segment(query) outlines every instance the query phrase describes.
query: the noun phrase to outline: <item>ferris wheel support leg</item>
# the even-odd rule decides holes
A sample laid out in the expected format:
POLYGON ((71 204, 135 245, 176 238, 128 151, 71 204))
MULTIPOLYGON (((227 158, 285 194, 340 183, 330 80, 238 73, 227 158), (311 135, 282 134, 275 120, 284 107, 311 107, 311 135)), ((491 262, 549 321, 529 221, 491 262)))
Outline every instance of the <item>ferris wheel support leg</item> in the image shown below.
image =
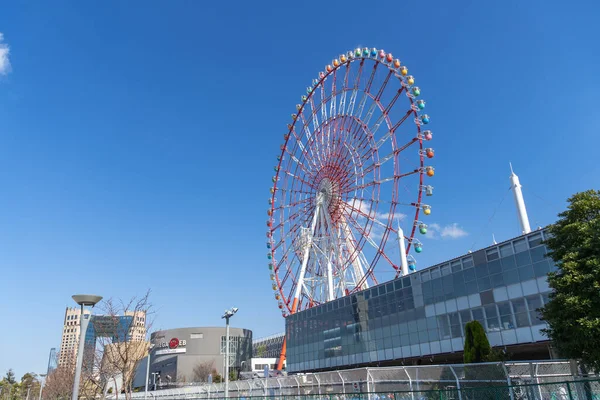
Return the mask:
MULTIPOLYGON (((294 296, 290 314, 296 313, 302 288, 304 284, 304 278, 305 274, 311 247, 312 245, 312 237, 315 231, 316 225, 320 212, 322 200, 320 196, 317 197, 317 204, 311 225, 309 240, 304 251, 301 268, 294 296)), ((282 370, 284 361, 286 358, 287 338, 285 336, 277 366, 277 370, 282 370)))
MULTIPOLYGON (((356 256, 352 263, 356 280, 356 284, 362 280, 364 276, 364 271, 361 260, 362 252, 356 256)), ((342 222, 344 233, 346 240, 346 246, 351 249, 351 253, 355 253, 356 249, 353 243, 355 240, 353 235, 344 217, 342 222)), ((367 280, 365 280, 359 289, 362 290, 367 289, 369 286, 367 280)))
POLYGON ((402 229, 399 225, 398 228, 398 239, 400 252, 401 266, 402 276, 407 276, 409 272, 408 269, 408 265, 406 253, 406 247, 404 238, 404 234, 402 229))
POLYGON ((295 308, 300 297, 301 292, 304 284, 304 279, 309 257, 312 244, 313 237, 315 232, 316 224, 320 214, 321 204, 320 198, 318 198, 314 216, 311 224, 310 235, 308 241, 304 250, 301 268, 298 278, 298 280, 294 296, 294 301, 291 312, 293 313, 296 311, 295 308))
MULTIPOLYGON (((335 299, 334 287, 333 276, 333 269, 331 261, 331 256, 328 254, 326 254, 327 262, 327 275, 328 301, 331 301, 335 299)), ((324 231, 325 219, 324 214, 328 214, 325 212, 321 212, 320 214, 321 226, 324 231)), ((330 225, 330 232, 332 228, 330 225)))

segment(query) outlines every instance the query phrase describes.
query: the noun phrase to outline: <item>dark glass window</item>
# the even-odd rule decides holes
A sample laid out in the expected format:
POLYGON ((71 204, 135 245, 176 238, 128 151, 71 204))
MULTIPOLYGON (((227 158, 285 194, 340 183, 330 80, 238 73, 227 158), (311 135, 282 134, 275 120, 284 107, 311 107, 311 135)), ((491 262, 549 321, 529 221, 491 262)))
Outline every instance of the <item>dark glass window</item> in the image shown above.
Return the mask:
POLYGON ((463 269, 467 269, 473 267, 473 261, 472 256, 470 256, 462 259, 462 261, 463 269))
POLYGON ((476 277, 475 269, 466 269, 468 270, 463 270, 464 281, 467 282, 475 281, 476 277))
POLYGON ((478 279, 478 287, 480 292, 483 291, 491 289, 490 277, 485 277, 483 278, 478 279))
POLYGON ((546 276, 550 270, 549 263, 546 259, 542 261, 538 262, 533 265, 534 270, 534 274, 537 278, 538 277, 546 276))
POLYGON ((527 250, 528 248, 527 243, 525 238, 521 238, 523 239, 515 240, 513 243, 514 249, 516 254, 517 253, 522 252, 527 250))
POLYGON ((451 272, 450 264, 446 264, 441 267, 441 272, 442 276, 446 276, 450 275, 452 271, 451 272))
POLYGON ((515 299, 511 301, 515 315, 515 319, 517 327, 529 326, 529 320, 528 311, 525 304, 525 300, 522 298, 518 299, 515 299))
POLYGON ((490 261, 495 260, 499 258, 499 255, 498 248, 495 247, 487 250, 486 249, 486 253, 487 261, 490 261))
POLYGON ((516 268, 516 261, 514 257, 515 256, 508 256, 501 259, 501 263, 503 271, 505 271, 512 270, 516 268))
POLYGON ((511 242, 506 244, 500 246, 500 256, 503 258, 514 254, 511 242))
POLYGON ((450 329, 447 317, 447 315, 437 316, 438 320, 438 327, 440 331, 440 335, 442 339, 448 339, 452 336, 451 335, 450 329))
POLYGON ((485 306, 484 308, 486 316, 488 331, 496 331, 500 330, 500 326, 498 318, 498 315, 495 304, 490 304, 492 305, 485 306))
POLYGON ((488 262, 488 271, 490 275, 502 272, 502 270, 501 261, 498 259, 493 261, 488 262))
POLYGON ((510 303, 508 302, 502 302, 497 304, 498 309, 500 317, 501 329, 510 329, 514 328, 514 323, 510 303))
POLYGON ((504 284, 503 274, 499 273, 501 274, 491 275, 490 277, 490 281, 492 288, 503 286, 504 284))
POLYGON ((518 267, 518 272, 520 280, 523 281, 535 278, 534 273, 533 266, 531 265, 526 265, 526 266, 519 268, 518 267))
POLYGON ((484 328, 485 330, 485 319, 484 315, 483 310, 482 308, 475 308, 471 310, 473 317, 474 320, 479 321, 484 328))
POLYGON ((459 312, 460 314, 461 320, 461 324, 464 328, 464 325, 472 320, 471 314, 470 310, 463 310, 459 312))
POLYGON ((480 265, 476 265, 475 268, 477 278, 480 278, 485 277, 489 275, 487 267, 487 264, 482 264, 480 265))
POLYGON ((441 277, 441 273, 440 269, 436 267, 431 269, 431 278, 432 280, 441 277))
POLYGON ((462 265, 460 260, 454 260, 456 261, 452 261, 451 264, 452 272, 457 272, 462 270, 462 265))
POLYGON ((517 267, 521 267, 524 265, 531 264, 531 258, 528 251, 523 251, 523 252, 515 254, 515 260, 517 260, 517 267))
POLYGON ((531 259, 534 263, 545 259, 546 257, 547 250, 545 246, 538 246, 538 247, 531 249, 530 252, 531 259))
POLYGON ((538 246, 542 244, 542 237, 541 232, 539 232, 529 236, 528 239, 529 243, 529 247, 532 248, 538 246))
POLYGON ((518 272, 517 270, 513 270, 511 271, 505 271, 503 274, 503 278, 505 285, 508 285, 513 284, 519 282, 519 277, 518 272))
POLYGON ((540 317, 540 313, 537 310, 542 307, 542 301, 540 295, 534 295, 526 297, 527 303, 530 314, 531 321, 533 325, 544 323, 543 322, 540 317))

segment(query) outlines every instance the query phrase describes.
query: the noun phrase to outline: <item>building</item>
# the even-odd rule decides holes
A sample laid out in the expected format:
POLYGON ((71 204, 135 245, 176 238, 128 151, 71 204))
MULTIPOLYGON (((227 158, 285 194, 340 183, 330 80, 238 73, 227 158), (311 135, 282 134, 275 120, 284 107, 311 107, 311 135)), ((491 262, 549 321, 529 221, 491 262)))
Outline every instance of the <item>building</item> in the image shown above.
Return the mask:
MULTIPOLYGON (((141 311, 125 312, 123 316, 98 315, 92 315, 86 332, 85 343, 85 350, 92 353, 95 349, 98 338, 107 338, 107 341, 113 342, 132 341, 144 341, 146 335, 145 312, 141 311)), ((63 330, 61 344, 58 359, 58 365, 61 366, 69 365, 74 366, 76 361, 80 335, 80 309, 67 307, 65 313, 63 330)), ((86 314, 90 310, 85 310, 86 314)))
POLYGON ((550 359, 550 343, 540 330, 547 326, 540 319, 537 310, 547 302, 550 291, 547 281, 547 273, 557 268, 546 255, 547 250, 542 242, 547 232, 538 230, 396 279, 289 316, 286 320, 287 352, 287 371, 291 373, 363 366, 460 362, 464 343, 464 325, 471 320, 478 320, 486 330, 491 345, 503 348, 516 359, 550 359))
MULTIPOLYGON (((252 358, 250 371, 244 374, 244 378, 260 377, 264 377, 264 371, 265 367, 268 367, 272 375, 277 368, 277 363, 281 353, 283 342, 285 337, 285 333, 281 333, 257 339, 252 342, 252 358)), ((284 370, 285 368, 285 359, 284 361, 284 370)))
MULTIPOLYGON (((223 376, 225 367, 226 339, 226 327, 196 327, 194 328, 183 328, 158 331, 151 335, 150 373, 151 386, 158 388, 184 383, 208 381, 208 375, 218 374, 223 376)), ((246 329, 230 327, 230 354, 229 369, 237 374, 244 369, 249 369, 252 352, 252 331, 246 329)), ((145 383, 147 357, 139 363, 134 380, 134 387, 143 387, 145 383)))

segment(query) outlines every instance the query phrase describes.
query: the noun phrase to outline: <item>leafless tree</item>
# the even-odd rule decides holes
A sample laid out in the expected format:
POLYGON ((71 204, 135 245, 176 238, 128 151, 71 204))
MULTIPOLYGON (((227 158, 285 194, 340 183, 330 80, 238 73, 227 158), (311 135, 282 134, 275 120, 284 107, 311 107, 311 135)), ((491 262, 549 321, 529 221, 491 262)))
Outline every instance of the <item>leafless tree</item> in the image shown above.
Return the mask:
POLYGON ((71 398, 74 379, 74 366, 64 362, 51 372, 46 378, 42 393, 43 400, 55 400, 59 399, 66 400, 71 398))
POLYGON ((193 369, 193 376, 194 382, 207 382, 209 376, 215 368, 215 364, 214 360, 208 360, 210 361, 200 362, 195 365, 193 369))
POLYGON ((152 324, 153 310, 149 300, 150 294, 149 289, 142 297, 134 297, 127 301, 108 299, 102 302, 98 307, 102 316, 94 319, 94 326, 97 336, 97 348, 100 354, 95 357, 98 362, 98 372, 105 386, 110 379, 118 389, 115 393, 118 399, 119 392, 124 392, 126 400, 131 398, 132 386, 136 368, 140 360, 147 355, 149 344, 146 338, 152 324), (118 387, 119 380, 122 384, 118 387))

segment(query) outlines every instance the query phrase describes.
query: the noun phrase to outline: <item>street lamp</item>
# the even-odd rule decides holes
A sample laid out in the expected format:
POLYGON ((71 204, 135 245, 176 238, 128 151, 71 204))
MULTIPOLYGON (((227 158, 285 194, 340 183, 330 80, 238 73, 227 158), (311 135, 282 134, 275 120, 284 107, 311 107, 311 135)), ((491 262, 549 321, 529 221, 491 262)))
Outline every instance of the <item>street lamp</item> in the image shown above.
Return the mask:
POLYGON ((72 395, 72 400, 78 400, 78 394, 84 353, 85 335, 90 321, 90 314, 84 315, 84 307, 87 306, 94 307, 102 298, 102 296, 92 295, 73 295, 72 298, 80 307, 80 332, 79 345, 77 355, 75 374, 72 395))
POLYGON ((148 348, 147 364, 146 371, 146 378, 145 387, 144 400, 148 399, 147 398, 148 390, 149 376, 150 368, 151 352, 154 346, 154 344, 150 344, 148 348))
POLYGON ((239 310, 235 306, 230 309, 226 310, 222 316, 222 318, 226 319, 226 337, 225 370, 225 398, 229 398, 229 340, 230 342, 229 333, 229 319, 239 310))
POLYGON ((48 375, 44 374, 39 374, 40 378, 41 376, 40 387, 38 400, 41 400, 42 398, 42 392, 44 384, 44 378, 48 375))

